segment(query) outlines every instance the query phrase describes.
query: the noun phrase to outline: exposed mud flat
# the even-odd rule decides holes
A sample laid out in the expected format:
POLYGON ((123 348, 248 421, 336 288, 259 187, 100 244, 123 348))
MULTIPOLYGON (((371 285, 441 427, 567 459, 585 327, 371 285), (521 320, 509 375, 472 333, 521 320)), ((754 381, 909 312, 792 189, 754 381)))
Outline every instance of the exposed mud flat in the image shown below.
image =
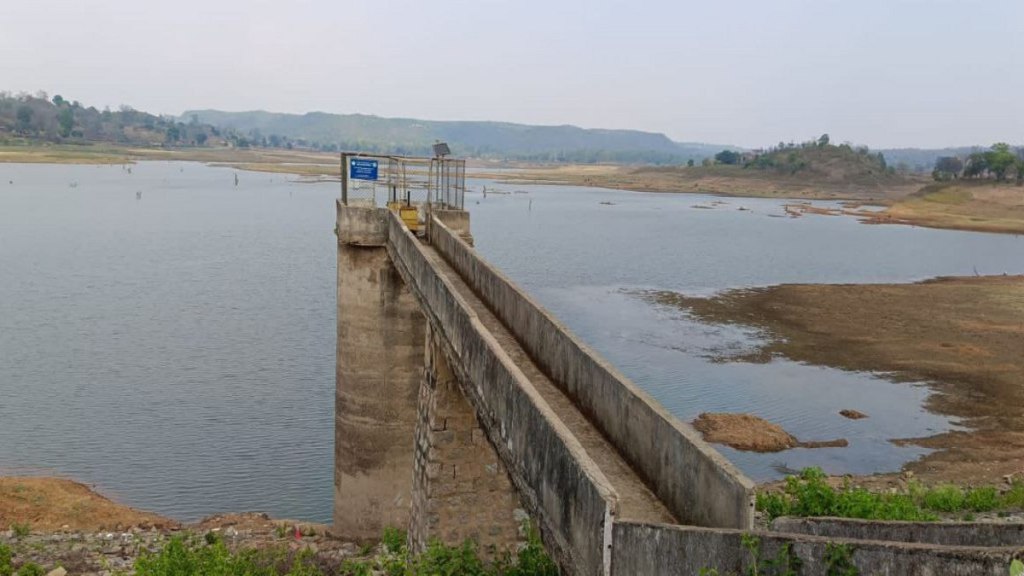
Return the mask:
POLYGON ((701 413, 692 425, 701 433, 706 441, 727 445, 738 450, 760 452, 778 452, 796 447, 805 448, 844 447, 849 443, 844 439, 802 442, 787 432, 780 426, 764 419, 750 414, 720 413, 701 413))
POLYGON ((702 322, 751 326, 769 336, 759 350, 720 360, 764 362, 778 356, 796 361, 848 370, 880 372, 897 381, 926 382, 933 392, 924 407, 933 412, 949 416, 968 429, 922 438, 892 439, 896 442, 930 448, 937 451, 904 466, 926 481, 969 483, 997 482, 1012 474, 1024 474, 1024 276, 941 278, 913 284, 882 285, 789 285, 729 291, 714 298, 693 298, 670 292, 650 293, 647 297, 660 304, 681 307, 702 322))

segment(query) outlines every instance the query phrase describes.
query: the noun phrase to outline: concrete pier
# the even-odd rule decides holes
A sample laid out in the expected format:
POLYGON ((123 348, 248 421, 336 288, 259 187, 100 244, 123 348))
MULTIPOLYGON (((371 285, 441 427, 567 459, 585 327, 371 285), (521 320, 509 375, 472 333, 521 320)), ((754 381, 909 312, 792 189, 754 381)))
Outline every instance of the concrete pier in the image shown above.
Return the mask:
POLYGON ((423 372, 424 318, 417 303, 389 260, 386 248, 385 210, 373 208, 349 207, 338 205, 337 351, 335 429, 335 487, 333 532, 341 537, 361 541, 379 538, 385 526, 406 527, 410 514, 413 459, 413 439, 417 417, 417 396, 423 372))

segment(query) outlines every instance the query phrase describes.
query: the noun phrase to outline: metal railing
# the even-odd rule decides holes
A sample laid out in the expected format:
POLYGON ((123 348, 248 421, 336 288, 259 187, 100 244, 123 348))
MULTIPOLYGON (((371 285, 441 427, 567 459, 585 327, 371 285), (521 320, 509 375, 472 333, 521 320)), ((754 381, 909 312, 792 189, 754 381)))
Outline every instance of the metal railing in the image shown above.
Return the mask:
POLYGON ((435 207, 441 209, 462 209, 464 205, 465 189, 465 160, 445 157, 428 158, 346 152, 340 155, 341 183, 341 203, 345 205, 378 207, 399 204, 407 206, 422 206, 428 210, 435 207))

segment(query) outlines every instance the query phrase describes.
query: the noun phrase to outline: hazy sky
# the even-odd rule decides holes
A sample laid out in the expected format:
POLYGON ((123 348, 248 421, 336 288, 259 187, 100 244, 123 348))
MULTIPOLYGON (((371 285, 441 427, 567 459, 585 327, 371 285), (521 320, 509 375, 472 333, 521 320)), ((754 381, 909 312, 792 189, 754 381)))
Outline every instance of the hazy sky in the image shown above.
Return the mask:
POLYGON ((56 93, 98 107, 125 104, 154 113, 177 114, 191 108, 296 112, 318 111, 439 119, 473 119, 660 131, 677 140, 760 146, 784 140, 805 140, 827 131, 834 139, 879 147, 987 144, 1000 140, 1024 143, 1024 0, 731 0, 727 1, 499 0, 450 1, 250 0, 4 0, 0 13, 0 90, 56 93))

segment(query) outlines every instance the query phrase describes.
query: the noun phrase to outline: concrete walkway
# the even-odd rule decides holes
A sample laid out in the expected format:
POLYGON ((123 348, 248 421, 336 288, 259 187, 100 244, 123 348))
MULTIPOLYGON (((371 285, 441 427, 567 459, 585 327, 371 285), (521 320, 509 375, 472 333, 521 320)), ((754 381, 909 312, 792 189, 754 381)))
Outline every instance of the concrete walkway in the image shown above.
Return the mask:
POLYGON ((429 244, 421 243, 422 247, 439 275, 447 279, 509 356, 579 441, 613 486, 619 497, 618 519, 660 523, 676 523, 676 519, 646 485, 617 451, 575 405, 535 364, 510 332, 476 295, 453 268, 429 244))

